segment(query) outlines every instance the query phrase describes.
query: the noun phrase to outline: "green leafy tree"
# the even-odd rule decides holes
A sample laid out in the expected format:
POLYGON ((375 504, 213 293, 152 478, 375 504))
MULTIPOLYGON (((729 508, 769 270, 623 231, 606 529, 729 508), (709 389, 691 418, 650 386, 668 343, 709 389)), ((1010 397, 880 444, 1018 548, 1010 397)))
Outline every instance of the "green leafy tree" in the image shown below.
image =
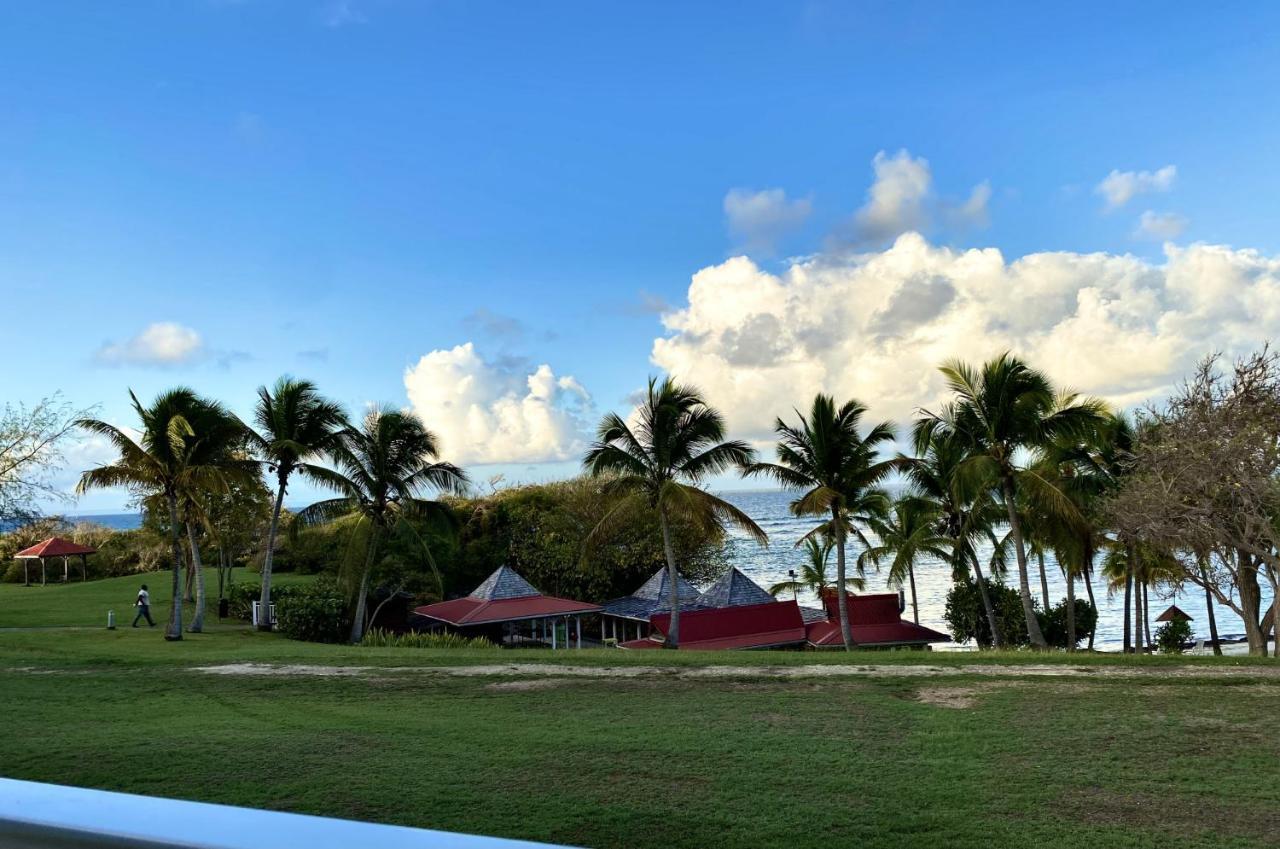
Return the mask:
POLYGON ((889 563, 887 580, 890 586, 900 590, 905 585, 909 586, 915 623, 920 624, 914 569, 917 562, 930 557, 946 562, 951 556, 953 547, 949 538, 939 533, 939 512, 927 499, 908 496, 896 500, 885 517, 870 517, 869 526, 879 541, 859 555, 859 569, 864 570, 867 563, 878 567, 885 561, 889 563))
MULTIPOLYGON (((436 518, 452 525, 456 519, 445 504, 421 497, 425 491, 461 492, 468 482, 465 473, 452 463, 438 461, 437 439, 414 413, 376 407, 367 414, 359 427, 346 427, 328 453, 335 468, 311 467, 309 474, 341 493, 341 497, 315 503, 298 513, 293 527, 327 523, 350 517, 354 520, 351 539, 353 551, 363 541, 364 557, 356 589, 350 641, 357 644, 364 633, 369 580, 383 542, 393 532, 416 534, 412 519, 436 518)), ((436 566, 426 541, 419 540, 422 557, 434 571, 436 566)))
MULTIPOLYGON (((830 554, 834 548, 834 540, 823 535, 818 537, 810 536, 802 540, 807 557, 795 579, 777 583, 770 587, 769 592, 775 596, 798 592, 804 590, 811 593, 820 599, 824 599, 828 591, 834 588, 834 579, 829 573, 830 554)), ((865 578, 861 575, 845 578, 846 589, 850 591, 859 591, 865 588, 865 578)))
POLYGON ((635 430, 620 417, 610 412, 600 423, 596 441, 583 460, 589 475, 605 479, 603 493, 612 506, 588 536, 582 553, 587 557, 596 545, 616 535, 618 529, 634 522, 637 514, 647 511, 657 514, 669 576, 671 618, 665 646, 675 649, 679 644, 678 566, 672 539, 672 522, 684 522, 708 537, 721 533, 725 522, 739 526, 762 544, 768 544, 765 532, 740 509, 700 488, 707 477, 735 468, 746 469, 754 461, 754 452, 742 441, 725 441, 725 424, 720 413, 705 403, 696 389, 667 380, 650 379, 646 396, 637 410, 635 430))
POLYGON ((831 396, 818 394, 807 417, 798 412, 799 424, 792 427, 779 418, 774 428, 778 436, 776 463, 758 463, 751 466, 748 474, 768 476, 788 489, 805 491, 790 506, 796 516, 823 516, 828 518, 809 534, 826 534, 834 538, 837 557, 836 591, 842 635, 846 651, 853 648, 846 601, 846 538, 852 533, 866 549, 871 546, 861 529, 873 518, 884 514, 890 499, 879 486, 899 462, 879 459, 880 446, 894 439, 893 427, 888 421, 875 425, 864 435, 859 430, 866 408, 854 399, 837 408, 831 396))
POLYGON ((1019 572, 1019 585, 1028 637, 1034 648, 1048 647, 1036 618, 1028 576, 1027 547, 1018 510, 1018 494, 1052 512, 1072 512, 1077 509, 1070 499, 1028 463, 1028 455, 1067 434, 1083 440, 1104 421, 1105 406, 1098 400, 1068 394, 1058 395, 1047 377, 1006 352, 977 369, 956 360, 944 364, 940 369, 954 398, 940 413, 927 415, 931 422, 926 428, 957 435, 969 444, 971 454, 960 469, 965 476, 995 490, 1004 504, 1019 572))
MULTIPOLYGON (((291 477, 296 473, 316 482, 327 483, 328 477, 309 461, 323 455, 335 446, 339 435, 348 424, 345 414, 338 405, 323 398, 311 381, 297 380, 286 376, 279 379, 272 388, 260 387, 254 414, 255 431, 249 430, 250 448, 276 478, 276 495, 267 532, 263 558, 260 603, 260 610, 270 610, 272 567, 283 502, 291 477)), ((268 631, 271 626, 269 616, 260 619, 259 628, 268 631)))

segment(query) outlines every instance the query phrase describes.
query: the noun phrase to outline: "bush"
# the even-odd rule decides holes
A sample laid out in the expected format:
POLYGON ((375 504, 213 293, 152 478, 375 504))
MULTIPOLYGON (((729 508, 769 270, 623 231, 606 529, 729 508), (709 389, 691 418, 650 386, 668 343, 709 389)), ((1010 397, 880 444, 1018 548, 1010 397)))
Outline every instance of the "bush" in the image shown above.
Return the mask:
MULTIPOLYGON (((261 584, 258 580, 250 582, 238 582, 230 585, 226 594, 229 604, 229 612, 231 617, 247 621, 252 621, 252 603, 260 599, 261 593, 261 584)), ((277 594, 273 591, 273 600, 278 600, 277 594)))
POLYGON ((445 632, 412 632, 401 634, 396 634, 379 629, 373 629, 366 633, 360 645, 369 647, 444 649, 498 649, 497 645, 483 637, 468 638, 455 633, 445 632))
MULTIPOLYGON (((1063 600, 1046 614, 1039 614, 1038 616, 1043 635, 1050 646, 1067 648, 1067 599, 1063 600)), ((1081 641, 1086 639, 1095 626, 1097 619, 1097 609, 1085 599, 1076 598, 1075 603, 1075 629, 1077 646, 1081 641)))
POLYGON ((290 638, 307 641, 331 643, 344 642, 349 635, 351 624, 347 597, 335 581, 322 577, 307 585, 284 586, 273 592, 273 601, 276 607, 277 629, 290 638))
POLYGON ((1193 638, 1191 628, 1188 622, 1180 620, 1174 620, 1162 624, 1156 631, 1154 636, 1155 642, 1162 653, 1179 654, 1183 652, 1185 644, 1191 642, 1193 638))
MULTIPOLYGON (((991 630, 987 620, 976 581, 957 581, 948 593, 944 617, 955 641, 960 642, 976 641, 979 646, 987 649, 993 645, 991 630)), ((1025 620, 1019 591, 986 578, 987 589, 1004 643, 1008 646, 1028 645, 1025 620)))

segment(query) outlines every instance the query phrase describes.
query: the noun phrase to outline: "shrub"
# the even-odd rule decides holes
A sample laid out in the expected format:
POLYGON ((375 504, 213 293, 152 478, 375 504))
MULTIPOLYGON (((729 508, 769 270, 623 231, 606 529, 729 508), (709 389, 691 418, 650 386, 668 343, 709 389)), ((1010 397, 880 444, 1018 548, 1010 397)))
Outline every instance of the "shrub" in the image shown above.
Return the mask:
MULTIPOLYGON (((948 593, 944 617, 955 641, 964 643, 974 639, 983 648, 991 647, 993 643, 991 632, 983 607, 980 593, 976 581, 957 581, 948 593)), ((1005 644, 1009 646, 1019 646, 1028 644, 1025 621, 1021 600, 1018 591, 1001 583, 987 579, 985 583, 991 600, 996 620, 1005 644)))
POLYGON ((288 637, 298 640, 332 643, 344 641, 350 632, 351 622, 347 597, 335 581, 322 577, 307 585, 284 586, 273 592, 273 601, 276 607, 277 628, 288 637))
MULTIPOLYGON (((1064 599, 1045 614, 1038 615, 1043 635, 1050 646, 1067 648, 1067 600, 1064 599)), ((1081 641, 1086 639, 1095 626, 1097 619, 1097 609, 1085 599, 1076 598, 1075 603, 1075 629, 1077 646, 1081 641)))
POLYGON ((380 629, 373 629, 366 633, 360 645, 369 647, 444 649, 498 649, 497 645, 483 637, 466 637, 452 632, 410 632, 402 634, 396 634, 380 629))
POLYGON ((1162 653, 1181 654, 1184 649, 1184 644, 1191 642, 1193 638, 1191 628, 1188 622, 1180 620, 1174 620, 1162 624, 1156 631, 1154 636, 1155 642, 1162 653))
MULTIPOLYGON (((226 592, 229 603, 230 617, 248 621, 252 620, 252 603, 260 599, 261 591, 261 584, 258 580, 249 582, 239 582, 231 584, 226 592)), ((273 600, 278 601, 278 591, 273 591, 273 600)))

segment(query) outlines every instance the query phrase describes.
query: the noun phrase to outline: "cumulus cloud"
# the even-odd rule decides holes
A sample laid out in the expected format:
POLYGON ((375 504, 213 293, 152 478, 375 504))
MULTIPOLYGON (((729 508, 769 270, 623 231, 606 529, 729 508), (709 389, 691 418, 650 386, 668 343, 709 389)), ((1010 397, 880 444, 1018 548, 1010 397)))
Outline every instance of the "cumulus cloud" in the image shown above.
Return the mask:
POLYGON ((1107 210, 1114 210, 1124 205, 1137 195, 1154 192, 1166 192, 1171 189, 1176 178, 1177 170, 1174 165, 1168 165, 1155 171, 1126 171, 1112 170, 1095 188, 1095 192, 1104 198, 1107 210))
POLYGON ((784 190, 780 188, 756 191, 734 187, 727 193, 722 203, 729 232, 739 245, 752 252, 772 253, 783 236, 803 224, 812 212, 811 202, 807 199, 788 199, 784 190))
POLYGON ((1175 239, 1184 232, 1189 223, 1187 218, 1176 213, 1158 213, 1148 209, 1141 214, 1135 233, 1136 237, 1165 241, 1175 239))
POLYGON ((964 200, 936 196, 932 172, 927 159, 913 156, 904 148, 892 156, 881 150, 873 159, 874 180, 868 191, 866 203, 853 215, 852 226, 853 244, 864 247, 879 246, 906 232, 930 232, 936 223, 952 230, 969 230, 983 228, 989 223, 988 205, 991 197, 991 186, 986 180, 974 187, 964 200))
POLYGON ((951 356, 977 362, 1008 349, 1024 357, 1063 384, 1125 406, 1164 394, 1208 350, 1242 351, 1280 333, 1280 258, 1218 246, 1166 247, 1164 261, 1156 265, 1132 256, 1062 252, 1030 254, 1010 261, 996 248, 956 250, 935 246, 913 232, 899 237, 889 249, 850 257, 821 255, 794 262, 775 275, 742 256, 701 270, 692 277, 685 306, 663 316, 668 335, 653 342, 652 362, 667 372, 697 385, 725 412, 736 435, 766 440, 776 416, 806 405, 817 390, 865 401, 875 417, 909 421, 918 407, 936 405, 945 394, 936 367, 951 356))
POLYGON ((205 353, 203 341, 199 333, 191 328, 172 322, 158 322, 149 325, 132 338, 119 342, 105 342, 95 354, 95 361, 102 365, 115 366, 133 365, 138 366, 174 366, 189 363, 202 357, 205 353))
POLYGON ((519 360, 486 361, 477 354, 471 342, 450 349, 431 351, 405 372, 404 381, 411 406, 440 438, 443 456, 456 463, 475 464, 559 461, 579 458, 586 446, 585 434, 590 425, 591 397, 573 376, 557 376, 546 363, 533 368, 519 360))

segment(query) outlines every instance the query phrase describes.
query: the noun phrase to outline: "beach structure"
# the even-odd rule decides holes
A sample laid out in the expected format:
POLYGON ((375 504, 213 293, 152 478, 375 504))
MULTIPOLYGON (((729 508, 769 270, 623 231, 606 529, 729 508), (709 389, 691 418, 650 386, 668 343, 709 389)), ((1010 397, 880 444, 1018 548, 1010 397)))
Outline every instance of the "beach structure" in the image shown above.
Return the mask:
POLYGON ((64 566, 64 583, 69 580, 69 560, 74 557, 79 557, 82 565, 82 580, 87 580, 87 556, 96 553, 96 549, 58 537, 51 537, 16 553, 13 557, 24 561, 24 586, 30 586, 28 566, 32 560, 39 560, 41 569, 41 585, 46 585, 47 579, 46 562, 48 558, 61 558, 64 566))
MULTIPOLYGON (((664 566, 657 571, 633 594, 605 602, 602 606, 601 621, 601 642, 610 639, 621 642, 631 639, 642 639, 649 635, 651 624, 651 617, 659 613, 670 612, 670 592, 669 569, 664 566)), ((702 608, 698 600, 700 592, 682 576, 677 577, 677 591, 681 612, 702 608)))
MULTIPOLYGON (((905 606, 901 595, 892 593, 876 594, 846 594, 846 603, 853 643, 862 648, 895 647, 923 648, 933 643, 950 641, 950 636, 900 618, 905 606)), ((806 643, 815 648, 842 648, 844 644, 839 619, 838 597, 833 589, 823 594, 826 619, 806 625, 806 643)))
MULTIPOLYGON (((805 625, 798 605, 794 600, 779 601, 772 600, 762 603, 698 609, 680 613, 679 650, 734 650, 801 647, 806 639, 805 625)), ((651 617, 651 638, 620 643, 621 648, 632 650, 661 649, 670 622, 670 613, 660 613, 651 617)))
POLYGON ((1168 622, 1177 621, 1188 622, 1193 621, 1193 617, 1188 614, 1175 605, 1170 605, 1167 609, 1156 618, 1156 622, 1168 622))
POLYGON ((601 613, 600 605, 541 594, 511 567, 502 565, 468 596, 418 607, 411 618, 411 624, 431 630, 448 630, 472 637, 485 637, 500 645, 548 645, 552 648, 582 647, 582 616, 601 613))

